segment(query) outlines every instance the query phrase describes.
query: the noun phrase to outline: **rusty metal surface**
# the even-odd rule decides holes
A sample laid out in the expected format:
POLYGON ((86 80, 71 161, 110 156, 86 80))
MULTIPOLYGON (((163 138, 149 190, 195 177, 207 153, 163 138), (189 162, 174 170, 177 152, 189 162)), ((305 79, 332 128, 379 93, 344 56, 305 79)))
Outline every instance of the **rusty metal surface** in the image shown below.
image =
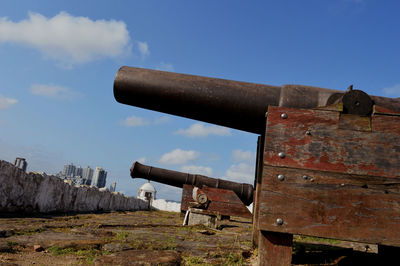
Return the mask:
POLYGON ((400 173, 400 116, 387 114, 384 108, 375 108, 369 124, 364 116, 345 115, 345 122, 341 121, 344 115, 339 112, 327 110, 310 110, 275 107, 270 107, 266 131, 263 177, 259 201, 259 229, 294 234, 300 234, 387 245, 400 246, 400 173), (278 218, 283 220, 281 226, 277 222, 278 218), (285 156, 280 157, 278 152, 284 152, 285 156), (282 113, 286 114, 287 118, 282 118, 282 113))
MULTIPOLYGON (((300 108, 313 108, 335 102, 339 98, 343 96, 344 91, 299 85, 292 85, 274 86, 244 82, 197 76, 123 66, 118 70, 114 83, 114 95, 116 100, 121 103, 189 118, 263 135, 265 127, 265 115, 269 105, 300 108)), ((394 99, 375 96, 371 96, 372 100, 379 105, 400 113, 400 99, 394 99)))
POLYGON ((239 197, 244 204, 248 205, 253 202, 253 186, 249 184, 242 183, 238 183, 226 180, 212 178, 201 175, 192 174, 175 171, 154 167, 148 166, 135 162, 131 168, 131 178, 141 178, 150 180, 173 186, 182 188, 184 184, 189 184, 201 188, 205 186, 224 189, 231 190, 239 197))
MULTIPOLYGON (((204 77, 129 67, 121 67, 117 74, 114 83, 114 96, 118 102, 162 112, 194 119, 242 130, 261 134, 265 127, 265 114, 269 105, 279 105, 280 99, 281 87, 204 77)), ((314 88, 312 93, 291 89, 292 93, 298 93, 297 98, 302 100, 303 96, 314 99, 318 103, 318 89, 314 88)))

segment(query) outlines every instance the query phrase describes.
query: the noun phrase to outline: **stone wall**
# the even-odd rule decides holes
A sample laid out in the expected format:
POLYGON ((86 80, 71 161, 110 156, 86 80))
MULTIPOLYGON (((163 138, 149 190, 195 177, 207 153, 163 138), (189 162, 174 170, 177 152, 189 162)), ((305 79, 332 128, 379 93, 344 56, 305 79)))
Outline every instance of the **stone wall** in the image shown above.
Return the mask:
POLYGON ((127 197, 122 194, 103 191, 93 187, 75 187, 68 184, 58 177, 44 175, 33 173, 26 173, 8 162, 0 160, 0 212, 13 212, 28 213, 37 212, 41 213, 58 212, 83 212, 106 211, 116 211, 139 210, 148 208, 148 203, 142 200, 132 197, 127 197))

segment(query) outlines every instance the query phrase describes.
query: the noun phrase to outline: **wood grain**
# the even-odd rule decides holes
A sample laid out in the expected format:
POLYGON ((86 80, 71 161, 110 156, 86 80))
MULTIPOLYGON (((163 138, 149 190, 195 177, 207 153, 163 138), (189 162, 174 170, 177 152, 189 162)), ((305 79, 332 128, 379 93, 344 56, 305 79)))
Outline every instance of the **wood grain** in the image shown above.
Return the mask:
MULTIPOLYGON (((400 177, 400 117, 376 114, 372 119, 372 132, 366 132, 343 127, 345 124, 340 125, 340 112, 289 108, 269 107, 264 154, 264 163, 268 165, 317 170, 350 174, 391 177, 400 177), (287 155, 283 158, 278 157, 278 152, 283 152, 287 155), (282 113, 286 113, 289 117, 285 119, 280 118, 282 113)), ((360 117, 360 123, 355 123, 360 129, 365 123, 365 117, 360 117)))

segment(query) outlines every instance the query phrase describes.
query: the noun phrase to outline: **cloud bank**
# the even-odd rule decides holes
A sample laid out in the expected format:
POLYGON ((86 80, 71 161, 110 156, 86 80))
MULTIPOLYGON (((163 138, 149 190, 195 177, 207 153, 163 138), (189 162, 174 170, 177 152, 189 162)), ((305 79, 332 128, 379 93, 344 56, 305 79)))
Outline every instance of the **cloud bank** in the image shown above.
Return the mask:
POLYGON ((382 89, 385 95, 391 97, 400 97, 400 84, 397 84, 391 87, 387 87, 382 89))
POLYGON ((192 150, 186 150, 176 149, 172 151, 161 156, 159 162, 165 164, 184 164, 190 161, 192 161, 198 158, 200 154, 199 152, 192 150))
POLYGON ((186 137, 206 137, 210 135, 223 136, 229 136, 231 135, 231 131, 229 128, 218 126, 213 125, 209 126, 199 123, 196 123, 192 125, 187 129, 180 129, 177 131, 173 133, 177 135, 182 135, 186 137))
POLYGON ((127 127, 133 127, 146 126, 151 124, 154 125, 161 125, 170 123, 172 119, 170 117, 164 116, 163 116, 156 118, 152 121, 148 120, 144 118, 133 115, 132 116, 125 118, 120 124, 127 127))
POLYGON ((204 175, 212 177, 213 171, 213 169, 209 167, 200 166, 194 165, 185 165, 181 167, 180 170, 182 172, 193 174, 197 174, 204 175))
POLYGON ((34 84, 29 89, 32 94, 49 98, 56 99, 70 99, 81 96, 81 94, 73 91, 68 88, 56 85, 35 84, 34 84))
POLYGON ((256 154, 254 152, 250 151, 243 151, 239 149, 238 150, 234 150, 232 153, 232 157, 235 162, 244 161, 251 162, 255 161, 256 154))
POLYGON ((0 94, 0 110, 4 110, 7 109, 18 102, 18 100, 12 98, 8 98, 0 94))
MULTIPOLYGON (((11 21, 4 17, 0 17, 0 42, 16 43, 37 49, 46 57, 51 58, 68 65, 86 63, 101 58, 114 58, 130 52, 131 46, 129 33, 124 22, 113 20, 92 20, 86 17, 75 17, 65 12, 61 12, 54 17, 48 18, 38 13, 30 12, 27 19, 16 22, 11 21)), ((139 51, 149 54, 147 44, 139 47, 139 51)))
POLYGON ((238 163, 240 164, 235 164, 231 165, 229 169, 227 170, 225 174, 225 178, 232 181, 246 183, 252 184, 254 183, 255 175, 255 167, 246 163, 238 163))

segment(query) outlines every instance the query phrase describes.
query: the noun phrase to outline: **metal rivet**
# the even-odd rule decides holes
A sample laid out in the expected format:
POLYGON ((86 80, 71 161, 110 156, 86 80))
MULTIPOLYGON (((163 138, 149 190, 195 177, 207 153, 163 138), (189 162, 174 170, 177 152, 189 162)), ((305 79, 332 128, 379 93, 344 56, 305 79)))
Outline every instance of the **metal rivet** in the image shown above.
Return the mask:
POLYGON ((278 219, 277 217, 276 222, 278 225, 283 225, 283 219, 279 218, 278 219))
POLYGON ((288 115, 286 113, 282 113, 281 116, 282 119, 284 119, 288 118, 288 115))
POLYGON ((280 158, 285 158, 285 156, 286 156, 284 152, 279 152, 278 155, 280 158))
POLYGON ((311 131, 307 130, 306 133, 306 135, 311 135, 311 131))
POLYGON ((278 180, 283 181, 285 177, 284 175, 280 174, 278 176, 278 180))
POLYGON ((307 175, 303 175, 302 179, 303 178, 305 180, 309 179, 308 178, 308 176, 307 175))

